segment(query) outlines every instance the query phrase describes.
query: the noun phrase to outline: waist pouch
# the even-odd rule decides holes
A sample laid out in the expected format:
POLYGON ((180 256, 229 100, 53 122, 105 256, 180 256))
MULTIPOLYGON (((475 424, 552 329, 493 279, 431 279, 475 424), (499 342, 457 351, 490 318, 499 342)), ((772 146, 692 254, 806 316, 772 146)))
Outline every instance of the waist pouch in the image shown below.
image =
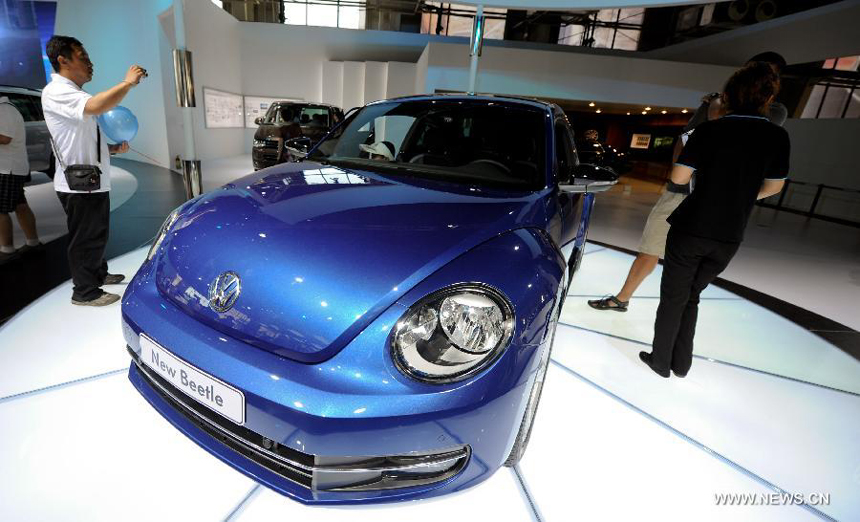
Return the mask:
MULTIPOLYGON (((89 192, 101 189, 100 177, 102 173, 98 165, 94 165, 80 164, 66 165, 58 151, 52 135, 50 141, 54 153, 63 169, 69 189, 73 191, 82 191, 89 192)), ((97 136, 96 151, 97 161, 101 164, 101 133, 96 119, 96 135, 97 136)))
POLYGON ((69 189, 75 191, 90 191, 99 190, 101 186, 100 180, 101 176, 101 171, 99 167, 94 165, 76 164, 67 166, 64 172, 69 189))

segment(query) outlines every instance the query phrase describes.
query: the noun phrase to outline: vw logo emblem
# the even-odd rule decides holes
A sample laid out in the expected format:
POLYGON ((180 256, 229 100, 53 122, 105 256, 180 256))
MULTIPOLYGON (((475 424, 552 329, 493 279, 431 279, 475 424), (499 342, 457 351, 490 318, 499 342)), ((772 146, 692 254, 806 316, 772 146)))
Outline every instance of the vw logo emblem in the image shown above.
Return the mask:
POLYGON ((230 270, 217 276, 210 286, 209 291, 209 307, 214 311, 218 313, 222 313, 226 312, 232 308, 241 291, 241 281, 238 275, 230 270))

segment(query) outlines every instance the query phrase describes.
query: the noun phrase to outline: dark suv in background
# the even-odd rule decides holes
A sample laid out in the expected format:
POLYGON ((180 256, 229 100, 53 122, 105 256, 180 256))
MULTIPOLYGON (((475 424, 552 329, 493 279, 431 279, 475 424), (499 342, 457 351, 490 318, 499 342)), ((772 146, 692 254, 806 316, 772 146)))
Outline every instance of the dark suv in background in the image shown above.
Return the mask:
POLYGON ((269 108, 265 116, 256 119, 255 123, 259 126, 254 136, 252 155, 254 168, 259 169, 294 160, 290 149, 306 152, 331 130, 335 126, 343 120, 344 114, 340 108, 326 104, 282 101, 273 103, 269 108))
POLYGON ((25 123, 27 150, 31 171, 45 172, 49 177, 53 178, 55 167, 55 163, 50 143, 50 136, 44 118, 41 105, 41 91, 19 87, 0 85, 0 97, 8 97, 10 102, 15 106, 22 115, 25 123))

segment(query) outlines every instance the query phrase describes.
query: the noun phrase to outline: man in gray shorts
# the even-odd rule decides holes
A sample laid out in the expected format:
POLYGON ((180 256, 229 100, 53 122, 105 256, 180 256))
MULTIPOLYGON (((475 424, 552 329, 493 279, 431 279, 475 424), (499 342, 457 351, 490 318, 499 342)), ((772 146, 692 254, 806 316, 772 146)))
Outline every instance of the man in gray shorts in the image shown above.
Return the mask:
MULTIPOLYGON (((664 257, 667 236, 670 226, 666 219, 680 204, 690 192, 692 183, 685 185, 678 185, 668 181, 665 190, 651 211, 647 219, 637 255, 633 262, 621 291, 614 295, 587 301, 591 307, 598 310, 611 310, 619 312, 626 312, 632 295, 646 277, 652 273, 660 259, 664 257)), ((673 157, 673 163, 677 158, 687 138, 700 123, 722 116, 723 106, 719 93, 711 93, 702 98, 702 103, 684 129, 681 139, 677 141, 673 157)), ((769 63, 779 74, 786 63, 782 56, 773 52, 765 52, 751 58, 747 63, 759 61, 769 63)), ((769 118, 772 122, 782 126, 787 118, 787 108, 782 104, 774 101, 769 108, 769 118)))

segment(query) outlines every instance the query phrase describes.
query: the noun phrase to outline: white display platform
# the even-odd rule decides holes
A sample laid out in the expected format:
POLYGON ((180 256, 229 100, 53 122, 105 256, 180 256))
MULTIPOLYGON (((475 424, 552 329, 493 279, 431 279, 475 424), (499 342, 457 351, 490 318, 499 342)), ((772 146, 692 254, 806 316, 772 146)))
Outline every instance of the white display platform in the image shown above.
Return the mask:
MULTIPOLYGON (((764 370, 793 373, 791 379, 697 357, 687 379, 660 379, 637 360, 640 341, 654 320, 644 303, 658 278, 652 276, 628 314, 598 312, 582 306, 601 270, 626 271, 630 257, 590 246, 563 313, 545 389, 529 448, 517 470, 503 468, 487 481, 464 492, 429 500, 373 506, 327 508, 304 506, 258 485, 198 447, 158 415, 128 382, 128 359, 120 330, 120 304, 94 309, 71 306, 69 281, 38 300, 0 328, 0 520, 195 520, 431 521, 708 520, 860 520, 860 396, 794 380, 799 378, 852 379, 855 361, 787 321, 718 289, 709 289, 703 298, 697 347, 714 359, 736 359, 748 336, 755 340, 746 349, 762 351, 749 364, 779 359, 764 370), (716 493, 767 494, 778 492, 831 494, 829 506, 716 506, 716 493), (781 332, 775 344, 756 333, 761 330, 781 332), (808 361, 820 361, 822 370, 803 373, 808 361)), ((146 256, 145 248, 111 261, 111 271, 131 275, 146 256)))

